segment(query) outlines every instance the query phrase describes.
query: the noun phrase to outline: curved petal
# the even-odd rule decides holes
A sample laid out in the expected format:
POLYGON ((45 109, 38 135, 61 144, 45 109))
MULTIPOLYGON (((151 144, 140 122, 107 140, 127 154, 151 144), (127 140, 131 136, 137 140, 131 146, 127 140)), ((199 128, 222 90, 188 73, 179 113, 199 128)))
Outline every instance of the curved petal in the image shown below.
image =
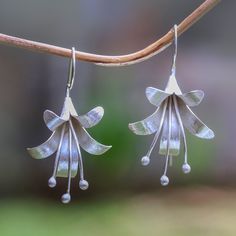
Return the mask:
POLYGON ((183 125, 194 135, 200 138, 209 139, 215 138, 214 137, 214 132, 209 128, 192 112, 183 102, 178 99, 179 111, 181 117, 183 122, 183 125))
POLYGON ((180 95, 177 96, 182 99, 185 104, 189 106, 196 106, 200 104, 204 96, 204 92, 200 90, 193 90, 195 91, 191 91, 191 92, 180 95))
POLYGON ((45 110, 43 115, 44 121, 48 128, 52 131, 56 130, 57 128, 65 122, 65 120, 60 117, 53 112, 49 110, 45 110))
POLYGON ((153 87, 147 87, 146 90, 146 95, 151 104, 155 105, 155 106, 159 107, 164 100, 169 96, 171 95, 161 90, 157 89, 153 87))
MULTIPOLYGON (((69 172, 68 168, 69 168, 70 155, 69 144, 69 132, 68 128, 66 129, 62 144, 62 145, 59 156, 59 161, 57 171, 56 177, 68 177, 69 172)), ((72 138, 71 143, 71 151, 72 159, 71 172, 71 176, 72 178, 76 176, 77 175, 78 165, 78 153, 76 145, 74 140, 72 138)))
POLYGON ((161 118, 163 110, 162 108, 158 108, 153 114, 143 120, 134 123, 130 123, 128 126, 131 131, 138 135, 149 135, 155 133, 158 129, 160 125, 161 118))
POLYGON ((57 149, 59 144, 60 138, 60 130, 57 130, 53 132, 49 139, 40 145, 36 147, 31 148, 27 148, 27 150, 32 157, 36 159, 43 159, 48 157, 54 153, 57 149))
MULTIPOLYGON (((168 152, 167 148, 168 136, 168 119, 166 115, 166 117, 163 125, 163 129, 160 141, 159 155, 166 155, 168 154, 171 156, 175 156, 179 155, 180 149, 180 129, 179 124, 175 113, 172 109, 171 116, 171 130, 169 146, 169 154, 168 152)), ((167 109, 167 113, 168 115, 168 111, 167 109)))
POLYGON ((74 125, 76 133, 80 146, 86 151, 91 154, 96 155, 100 155, 104 153, 109 150, 112 146, 107 146, 100 143, 93 139, 84 128, 76 124, 74 125))
POLYGON ((84 115, 78 116, 74 116, 75 119, 79 121, 84 128, 90 128, 94 126, 99 123, 102 118, 104 114, 104 109, 102 107, 98 106, 99 107, 96 107, 84 115))

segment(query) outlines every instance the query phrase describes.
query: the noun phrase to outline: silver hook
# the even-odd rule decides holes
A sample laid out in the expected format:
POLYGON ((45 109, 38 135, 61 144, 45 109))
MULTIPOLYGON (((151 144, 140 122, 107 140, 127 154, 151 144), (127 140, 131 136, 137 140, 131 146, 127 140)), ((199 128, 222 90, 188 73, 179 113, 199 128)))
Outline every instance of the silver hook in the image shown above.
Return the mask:
POLYGON ((175 74, 176 70, 176 64, 177 50, 177 45, 178 47, 177 42, 178 37, 177 32, 177 26, 175 23, 174 28, 174 42, 175 50, 173 58, 172 70, 172 74, 176 75, 175 74))
POLYGON ((66 96, 69 96, 70 92, 71 88, 72 89, 74 81, 75 76, 76 62, 75 53, 75 49, 76 48, 72 47, 72 55, 70 61, 69 68, 69 72, 67 84, 66 96))

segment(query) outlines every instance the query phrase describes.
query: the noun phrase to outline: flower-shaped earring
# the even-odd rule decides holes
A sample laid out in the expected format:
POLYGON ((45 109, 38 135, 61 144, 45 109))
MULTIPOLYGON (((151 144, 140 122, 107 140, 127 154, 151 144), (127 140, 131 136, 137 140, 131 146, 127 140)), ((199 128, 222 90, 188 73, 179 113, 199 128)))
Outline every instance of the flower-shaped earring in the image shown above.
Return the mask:
POLYGON ((165 163, 164 172, 160 180, 161 184, 164 186, 168 185, 169 179, 167 176, 167 170, 168 162, 171 166, 173 156, 179 155, 180 149, 180 139, 183 138, 184 150, 184 162, 182 169, 185 174, 189 173, 191 169, 187 159, 187 147, 184 126, 194 135, 200 138, 206 139, 210 139, 214 138, 214 132, 205 125, 189 108, 200 104, 204 96, 203 91, 199 90, 192 91, 183 95, 179 87, 175 76, 176 72, 177 40, 177 27, 175 24, 174 29, 175 52, 173 60, 172 70, 165 92, 149 86, 146 90, 146 95, 151 104, 156 105, 157 109, 153 114, 141 121, 129 124, 129 128, 137 135, 148 135, 156 133, 153 141, 146 155, 141 159, 142 165, 147 166, 150 161, 150 155, 161 133, 159 152, 159 154, 165 156, 165 163))
POLYGON ((56 186, 56 177, 64 177, 68 178, 68 183, 67 192, 63 194, 61 199, 63 203, 68 203, 71 199, 70 192, 71 182, 71 178, 74 178, 77 174, 78 168, 79 166, 79 173, 80 177, 79 186, 82 190, 86 190, 89 186, 88 182, 84 178, 83 163, 80 148, 81 147, 90 154, 96 155, 100 155, 106 152, 112 146, 106 146, 99 143, 91 137, 85 129, 86 128, 90 128, 99 123, 103 116, 104 112, 103 107, 97 107, 93 109, 86 114, 81 116, 78 116, 70 97, 70 91, 73 85, 75 74, 75 49, 72 47, 72 58, 70 62, 69 75, 67 86, 66 95, 61 115, 59 117, 51 111, 47 110, 44 113, 44 120, 47 126, 53 133, 47 141, 36 147, 27 149, 31 156, 36 159, 44 159, 56 152, 55 162, 52 177, 48 180, 48 185, 52 188, 56 186))

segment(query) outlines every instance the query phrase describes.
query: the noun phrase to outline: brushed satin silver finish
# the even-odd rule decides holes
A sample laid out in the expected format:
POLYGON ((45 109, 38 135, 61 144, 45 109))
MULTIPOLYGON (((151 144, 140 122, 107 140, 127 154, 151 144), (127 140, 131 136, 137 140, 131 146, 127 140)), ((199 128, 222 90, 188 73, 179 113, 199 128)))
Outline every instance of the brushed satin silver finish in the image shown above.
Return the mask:
POLYGON ((104 109, 102 107, 98 106, 87 113, 87 114, 76 117, 75 115, 75 117, 80 123, 84 128, 90 128, 94 126, 99 123, 102 118, 104 114, 104 109))
POLYGON ((47 127, 52 131, 54 131, 55 130, 65 122, 65 120, 60 117, 53 112, 49 110, 45 110, 43 116, 44 121, 47 127))
POLYGON ((135 134, 140 135, 149 135, 155 133, 158 129, 160 125, 160 119, 163 113, 163 109, 164 108, 160 107, 151 115, 143 120, 134 123, 130 123, 129 126, 129 127, 135 134))
POLYGON ((165 118, 167 107, 168 101, 166 100, 163 105, 163 112, 160 120, 160 124, 157 131, 151 144, 147 153, 147 156, 150 157, 152 151, 155 146, 157 141, 158 141, 159 136, 163 126, 164 120, 165 122, 165 118))
POLYGON ((46 141, 40 145, 34 148, 29 148, 27 149, 29 153, 33 158, 38 159, 42 159, 46 158, 50 156, 54 153, 55 153, 57 149, 59 144, 60 134, 60 130, 56 130, 58 131, 54 131, 50 137, 49 137, 47 141, 46 141))
POLYGON ((36 159, 43 159, 50 156, 56 152, 56 154, 52 176, 49 178, 48 185, 52 188, 56 186, 56 177, 61 177, 68 178, 67 190, 65 194, 63 194, 61 199, 63 203, 68 203, 71 199, 70 193, 71 185, 71 179, 76 177, 79 168, 80 179, 79 184, 80 188, 84 190, 88 188, 89 184, 84 178, 83 162, 80 147, 89 153, 95 155, 100 155, 108 151, 111 147, 102 144, 98 142, 89 135, 85 128, 90 128, 98 124, 101 120, 104 114, 104 110, 101 106, 96 107, 83 115, 79 116, 76 111, 70 96, 70 90, 72 89, 75 75, 75 49, 72 47, 72 58, 70 62, 69 78, 67 83, 66 94, 61 114, 60 116, 49 110, 45 110, 43 117, 46 125, 53 133, 47 141, 36 147, 30 148, 27 149, 31 156, 36 159))
POLYGON ((166 89, 163 91, 151 87, 147 88, 149 101, 154 105, 159 105, 158 109, 151 115, 143 120, 134 123, 130 123, 129 126, 130 130, 137 135, 148 135, 156 133, 153 141, 146 155, 149 158, 161 132, 159 152, 160 155, 164 155, 166 159, 165 166, 164 176, 166 176, 167 168, 167 163, 172 163, 172 157, 179 155, 180 149, 181 139, 183 139, 184 149, 184 162, 183 169, 184 173, 189 173, 192 168, 188 165, 187 156, 187 149, 186 138, 183 126, 187 128, 192 134, 200 138, 206 139, 210 139, 214 138, 214 132, 209 128, 190 110, 189 106, 197 106, 202 100, 204 96, 203 92, 199 90, 192 91, 188 93, 183 94, 179 88, 175 76, 170 76, 166 89), (166 112, 164 112, 163 105, 167 103, 166 112), (188 171, 186 170, 185 166, 188 166, 188 171), (171 90, 172 94, 168 94, 171 90), (169 137, 169 129, 170 130, 170 136, 169 137))
POLYGON ((77 124, 75 124, 75 128, 77 137, 80 145, 84 150, 91 154, 96 155, 100 155, 104 153, 110 149, 111 147, 112 146, 107 146, 102 144, 98 142, 90 136, 88 132, 82 127, 77 124))
POLYGON ((153 87, 147 87, 146 90, 146 96, 151 104, 155 105, 155 106, 159 107, 164 100, 169 96, 169 94, 163 91, 153 87))
POLYGON ((99 123, 103 116, 104 112, 103 107, 96 107, 86 114, 78 117, 72 101, 70 97, 66 97, 64 103, 61 115, 60 117, 51 111, 47 110, 44 113, 44 120, 48 128, 54 132, 47 141, 40 145, 36 147, 27 149, 31 156, 36 159, 42 159, 47 157, 51 155, 57 151, 54 167, 53 173, 52 177, 64 177, 68 178, 68 188, 67 192, 69 195, 70 189, 70 179, 76 177, 78 170, 78 166, 80 171, 80 180, 84 180, 83 164, 81 152, 80 147, 84 149, 87 152, 94 155, 100 155, 104 153, 109 150, 111 146, 104 145, 98 142, 90 136, 83 126, 83 124, 88 128, 89 128, 99 123))
POLYGON ((162 185, 164 186, 168 185, 169 181, 168 177, 166 176, 168 163, 171 165, 172 161, 172 157, 179 155, 181 146, 181 139, 183 140, 184 152, 184 162, 182 169, 185 174, 189 173, 192 169, 188 163, 186 135, 185 136, 184 126, 194 135, 200 138, 206 139, 210 139, 214 138, 214 132, 210 129, 193 113, 189 107, 193 107, 199 105, 204 96, 203 91, 199 90, 191 91, 183 94, 180 89, 176 79, 176 67, 177 45, 177 28, 175 24, 174 28, 175 36, 175 53, 174 55, 171 73, 166 87, 164 91, 151 87, 146 88, 146 96, 150 103, 158 107, 156 111, 153 114, 142 120, 128 125, 131 131, 137 135, 150 135, 155 133, 154 138, 148 150, 147 154, 142 157, 141 161, 144 166, 148 165, 150 161, 150 156, 159 137, 160 136, 159 154, 163 155, 165 159, 164 173, 160 180, 162 185))
POLYGON ((163 125, 162 134, 160 139, 160 143, 159 154, 162 155, 166 155, 169 151, 169 155, 172 156, 178 156, 180 151, 180 130, 176 115, 174 109, 172 109, 173 103, 172 103, 172 99, 170 96, 169 100, 171 103, 169 103, 168 107, 168 111, 171 111, 168 117, 169 118, 166 118, 163 125), (168 141, 168 136, 169 124, 171 127, 170 139, 168 141), (169 149, 168 151, 167 144, 168 142, 169 144, 169 149))
POLYGON ((200 90, 194 90, 196 91, 192 91, 178 96, 180 97, 178 98, 181 98, 186 105, 191 107, 199 105, 204 97, 204 92, 200 90))
POLYGON ((71 177, 73 178, 77 175, 78 167, 78 153, 76 144, 74 140, 72 139, 71 138, 71 131, 68 126, 68 124, 67 123, 66 131, 63 140, 63 146, 62 146, 59 160, 57 172, 57 177, 68 177, 69 175, 69 169, 70 169, 71 177), (69 167, 70 157, 71 159, 71 161, 70 168, 69 167))
POLYGON ((189 107, 185 105, 182 101, 178 101, 180 102, 178 103, 180 115, 182 119, 184 126, 188 129, 190 133, 200 138, 206 139, 210 139, 214 138, 214 132, 209 128, 193 113, 189 107))

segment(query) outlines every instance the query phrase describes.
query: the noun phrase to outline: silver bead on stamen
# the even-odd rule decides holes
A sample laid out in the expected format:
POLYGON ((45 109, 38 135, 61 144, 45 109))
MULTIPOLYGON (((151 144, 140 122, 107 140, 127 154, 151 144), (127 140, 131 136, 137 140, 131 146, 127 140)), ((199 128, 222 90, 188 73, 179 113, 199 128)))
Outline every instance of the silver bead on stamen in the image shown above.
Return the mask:
POLYGON ((160 178, 160 182, 162 186, 167 186, 169 183, 169 178, 165 175, 164 175, 160 178))
POLYGON ((56 186, 57 182, 56 183, 56 178, 52 176, 48 181, 48 185, 50 188, 54 188, 56 186))
POLYGON ((80 189, 83 190, 87 190, 89 186, 89 183, 85 180, 80 180, 79 185, 80 189))
POLYGON ((66 193, 62 195, 61 199, 62 203, 66 204, 70 202, 71 200, 71 195, 68 193, 66 193))
POLYGON ((142 156, 141 162, 143 166, 147 166, 150 162, 150 158, 148 156, 144 156, 143 158, 142 156))
POLYGON ((191 172, 191 168, 189 164, 187 163, 186 163, 182 165, 182 170, 184 174, 187 174, 191 172))

